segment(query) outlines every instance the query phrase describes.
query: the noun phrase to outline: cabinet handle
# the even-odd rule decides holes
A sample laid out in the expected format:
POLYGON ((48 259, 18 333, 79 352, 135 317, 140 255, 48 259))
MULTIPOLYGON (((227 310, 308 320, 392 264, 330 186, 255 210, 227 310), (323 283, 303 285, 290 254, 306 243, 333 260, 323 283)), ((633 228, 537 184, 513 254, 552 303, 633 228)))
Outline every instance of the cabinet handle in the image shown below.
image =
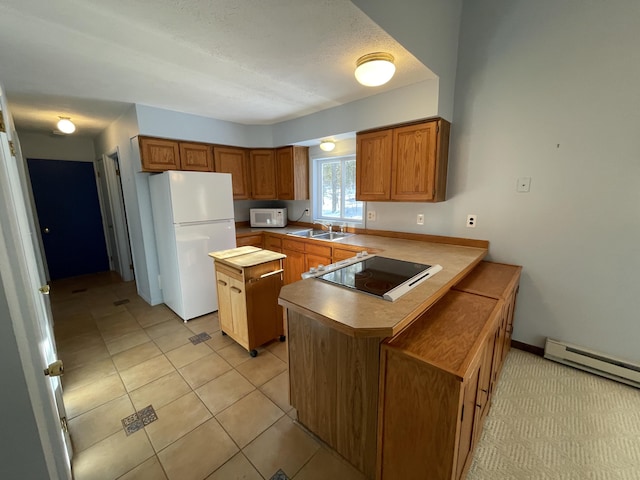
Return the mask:
POLYGON ((241 293, 242 291, 242 290, 236 287, 231 287, 231 291, 235 292, 236 293, 241 293))
POLYGON ((281 273, 285 270, 284 269, 280 269, 278 270, 277 270, 263 274, 260 277, 261 279, 264 278, 281 273))
POLYGON ((225 282, 222 280, 217 280, 217 283, 223 286, 227 286, 227 282, 225 282))
POLYGON ((482 392, 487 393, 488 393, 488 390, 486 389, 481 389, 482 392))

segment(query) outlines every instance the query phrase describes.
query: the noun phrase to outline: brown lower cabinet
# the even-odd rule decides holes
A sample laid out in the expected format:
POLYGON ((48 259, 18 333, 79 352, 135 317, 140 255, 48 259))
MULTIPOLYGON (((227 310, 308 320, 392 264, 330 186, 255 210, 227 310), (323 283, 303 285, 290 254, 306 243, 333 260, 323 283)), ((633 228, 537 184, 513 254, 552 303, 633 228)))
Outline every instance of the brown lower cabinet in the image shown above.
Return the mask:
POLYGON ((482 262, 429 310, 400 334, 384 342, 381 346, 377 473, 377 479, 422 478, 433 480, 463 480, 470 466, 474 447, 478 441, 510 343, 513 317, 521 270, 520 266, 482 262))
POLYGON ((422 478, 433 480, 461 480, 470 465, 481 414, 481 379, 486 369, 492 367, 485 362, 486 338, 494 333, 503 304, 498 300, 462 292, 450 291, 424 315, 397 336, 383 343, 381 349, 381 375, 378 471, 379 479, 422 478))

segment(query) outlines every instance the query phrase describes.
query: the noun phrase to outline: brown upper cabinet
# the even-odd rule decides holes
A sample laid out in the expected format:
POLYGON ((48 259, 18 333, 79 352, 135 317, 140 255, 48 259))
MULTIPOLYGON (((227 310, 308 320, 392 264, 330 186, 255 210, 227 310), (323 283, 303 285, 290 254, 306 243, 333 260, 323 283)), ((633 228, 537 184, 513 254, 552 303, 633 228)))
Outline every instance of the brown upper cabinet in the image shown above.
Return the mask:
POLYGON ((277 199, 276 168, 275 153, 273 149, 251 149, 250 154, 251 186, 252 186, 252 198, 257 199, 277 199))
POLYGON ((171 140, 145 137, 139 137, 140 152, 143 171, 151 171, 180 170, 180 155, 179 142, 171 140))
POLYGON ((212 149, 211 145, 199 143, 195 143, 179 142, 180 160, 181 169, 183 170, 213 172, 214 168, 212 149))
POLYGON ((249 168, 248 151, 243 148, 235 147, 213 146, 215 166, 215 172, 231 173, 232 177, 233 196, 234 200, 246 200, 251 198, 249 168))
POLYGON ((139 140, 142 166, 142 172, 160 172, 168 170, 189 170, 228 173, 232 174, 233 196, 234 200, 258 199, 263 200, 281 199, 286 200, 309 200, 309 164, 308 147, 300 146, 287 146, 278 148, 250 149, 239 147, 192 142, 183 142, 176 140, 139 136, 139 140))
POLYGON ((277 183, 277 190, 278 198, 282 200, 305 200, 309 199, 308 151, 308 147, 298 146, 289 146, 276 149, 277 183))
POLYGON ((357 133, 356 172, 356 199, 363 201, 424 201, 437 202, 445 200, 450 123, 443 119, 437 118, 422 122, 365 132, 357 133))
POLYGON ((172 170, 213 171, 213 158, 211 146, 203 143, 181 142, 174 140, 146 137, 141 136, 139 139, 142 167, 142 171, 157 172, 172 170))

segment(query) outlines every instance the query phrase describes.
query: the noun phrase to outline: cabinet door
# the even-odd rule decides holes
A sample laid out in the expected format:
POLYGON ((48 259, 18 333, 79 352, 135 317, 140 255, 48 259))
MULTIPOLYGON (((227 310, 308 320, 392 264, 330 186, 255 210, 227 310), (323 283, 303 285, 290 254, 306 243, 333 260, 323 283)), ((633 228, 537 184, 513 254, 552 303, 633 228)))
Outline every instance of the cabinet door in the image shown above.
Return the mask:
POLYGON ((169 170, 180 170, 180 156, 179 143, 175 141, 155 138, 143 137, 139 137, 140 150, 142 167, 143 171, 150 171, 159 172, 169 170))
POLYGON ((393 129, 393 139, 391 199, 402 201, 429 201, 434 199, 435 183, 437 126, 437 121, 422 124, 393 129))
POLYGON ((357 135, 356 168, 356 199, 360 201, 381 201, 390 199, 391 165, 392 143, 392 130, 383 130, 357 135))
POLYGON ((179 146, 180 152, 180 161, 182 170, 196 171, 213 172, 213 158, 211 146, 206 144, 180 142, 179 146))
POLYGON ((313 267, 318 267, 320 264, 325 266, 331 263, 331 258, 329 257, 313 254, 306 254, 306 271, 313 267))
POLYGON ((306 271, 305 262, 305 254, 302 252, 294 250, 289 250, 283 247, 283 254, 288 255, 284 260, 284 285, 289 284, 301 280, 301 275, 306 271))
POLYGON ((249 167, 248 154, 247 150, 240 148, 215 146, 213 149, 216 172, 229 173, 232 175, 232 180, 233 196, 234 200, 245 200, 250 198, 250 190, 249 167))
POLYGON ((264 240, 264 248, 268 250, 277 252, 282 253, 282 241, 280 238, 269 235, 265 235, 264 240))
POLYGON ((252 198, 257 199, 277 199, 276 174, 276 168, 274 151, 270 149, 263 149, 259 150, 250 150, 250 161, 252 192, 252 198))
POLYGON ((249 346, 248 323, 246 301, 245 284, 241 281, 232 277, 229 277, 230 285, 230 304, 233 321, 233 338, 241 345, 248 350, 249 346))
POLYGON ((309 199, 309 190, 308 186, 309 182, 308 171, 308 147, 292 146, 280 148, 276 150, 277 175, 277 190, 279 199, 294 200, 304 200, 309 199))
POLYGON ((219 271, 216 271, 218 302, 219 306, 218 315, 221 331, 233 335, 233 314, 231 306, 230 289, 231 284, 230 277, 224 273, 219 271))
POLYGON ((477 396, 477 408, 478 408, 476 425, 474 427, 474 432, 473 445, 477 444, 482 428, 484 421, 489 409, 493 387, 493 383, 492 379, 494 364, 493 360, 495 347, 496 335, 492 334, 488 336, 483 349, 478 385, 477 396))
POLYGON ((474 426, 476 422, 477 406, 477 394, 480 370, 480 363, 475 368, 470 378, 463 383, 463 403, 461 415, 459 434, 457 465, 455 478, 460 480, 462 473, 469 467, 472 457, 474 430, 474 426))
POLYGON ((517 293, 518 289, 518 285, 516 284, 515 288, 511 291, 505 300, 507 305, 507 310, 505 324, 505 330, 504 343, 503 347, 502 352, 501 364, 503 364, 507 354, 510 350, 511 346, 511 341, 513 329, 513 324, 517 293))

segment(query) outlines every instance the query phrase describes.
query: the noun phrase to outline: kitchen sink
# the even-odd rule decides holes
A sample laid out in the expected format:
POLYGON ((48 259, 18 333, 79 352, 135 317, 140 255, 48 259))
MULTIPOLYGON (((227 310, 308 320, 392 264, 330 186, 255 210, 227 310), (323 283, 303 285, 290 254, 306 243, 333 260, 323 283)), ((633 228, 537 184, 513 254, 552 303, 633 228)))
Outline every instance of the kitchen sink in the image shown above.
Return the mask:
POLYGON ((288 235, 301 237, 306 238, 318 239, 323 240, 334 241, 354 235, 355 234, 350 233, 334 232, 330 232, 323 230, 317 230, 307 229, 288 233, 288 235))

